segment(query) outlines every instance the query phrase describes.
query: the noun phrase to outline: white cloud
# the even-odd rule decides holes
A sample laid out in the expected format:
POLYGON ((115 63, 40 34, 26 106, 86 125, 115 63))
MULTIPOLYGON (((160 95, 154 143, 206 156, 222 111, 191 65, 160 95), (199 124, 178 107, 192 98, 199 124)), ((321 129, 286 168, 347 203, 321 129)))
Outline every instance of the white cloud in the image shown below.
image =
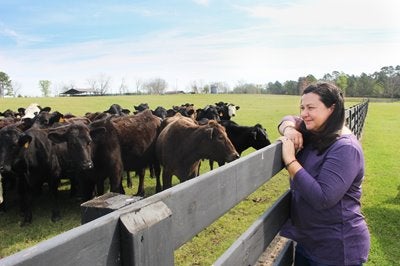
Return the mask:
POLYGON ((388 28, 392 29, 394 28, 399 29, 400 24, 397 19, 400 8, 400 2, 395 0, 384 0, 378 1, 366 0, 354 0, 350 1, 344 0, 334 0, 314 1, 304 0, 288 5, 277 6, 261 5, 237 6, 237 8, 244 11, 250 16, 256 18, 265 19, 276 25, 287 27, 294 27, 297 29, 302 27, 321 28, 328 28, 332 27, 337 29, 344 28, 373 29, 388 28))
POLYGON ((384 0, 382 6, 372 6, 370 1, 360 1, 328 0, 283 6, 276 8, 270 8, 266 6, 240 7, 240 9, 257 18, 246 27, 222 31, 199 34, 190 29, 171 30, 154 32, 132 38, 127 37, 110 40, 101 40, 43 49, 0 49, 0 66, 14 80, 22 84, 23 94, 39 95, 38 80, 43 79, 51 80, 54 84, 74 82, 78 87, 86 87, 88 79, 96 76, 101 73, 111 76, 116 88, 123 77, 133 90, 136 79, 164 78, 173 89, 178 83, 179 89, 184 89, 191 81, 202 80, 206 82, 223 81, 233 85, 240 80, 257 83, 291 80, 296 80, 301 76, 312 74, 318 78, 335 70, 357 75, 377 71, 380 67, 399 64, 400 27, 394 17, 394 11, 386 5, 396 2, 384 0), (375 8, 367 11, 357 5, 362 5, 366 8, 375 8))
POLYGON ((194 0, 192 1, 199 5, 206 6, 208 6, 210 1, 208 0, 194 0))

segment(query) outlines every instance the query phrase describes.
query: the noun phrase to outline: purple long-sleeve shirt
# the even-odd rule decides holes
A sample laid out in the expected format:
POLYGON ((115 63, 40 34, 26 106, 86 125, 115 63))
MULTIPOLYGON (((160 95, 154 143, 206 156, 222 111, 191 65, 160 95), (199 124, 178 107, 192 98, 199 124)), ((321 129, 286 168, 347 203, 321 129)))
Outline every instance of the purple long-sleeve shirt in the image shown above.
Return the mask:
POLYGON ((303 168, 297 172, 290 183, 292 193, 291 212, 291 218, 281 230, 281 235, 294 240, 303 247, 307 256, 318 262, 331 265, 351 265, 363 263, 367 260, 370 246, 369 232, 364 218, 361 212, 360 200, 361 196, 361 185, 364 175, 364 159, 362 149, 354 134, 343 135, 319 156, 318 151, 307 145, 295 156, 303 168))

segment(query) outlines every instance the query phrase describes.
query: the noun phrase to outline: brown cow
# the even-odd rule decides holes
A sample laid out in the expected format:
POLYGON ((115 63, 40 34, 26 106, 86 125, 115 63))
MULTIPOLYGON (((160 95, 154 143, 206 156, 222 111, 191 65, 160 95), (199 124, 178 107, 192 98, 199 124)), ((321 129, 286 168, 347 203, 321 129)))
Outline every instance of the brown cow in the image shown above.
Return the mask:
POLYGON ((163 189, 171 188, 171 183, 172 175, 177 176, 181 182, 191 179, 199 174, 198 167, 202 159, 222 160, 228 162, 232 161, 240 157, 232 144, 227 135, 224 128, 215 121, 210 121, 204 125, 199 125, 192 119, 180 116, 169 118, 171 122, 166 121, 166 125, 159 135, 156 146, 157 154, 160 162, 163 167, 163 189))
POLYGON ((160 168, 155 151, 156 141, 160 130, 161 120, 160 118, 152 114, 151 110, 147 109, 135 115, 115 117, 111 121, 117 133, 121 149, 122 158, 125 171, 135 171, 139 178, 139 183, 137 195, 144 196, 144 177, 146 168, 154 169, 157 182, 156 187, 157 192, 161 191, 161 185, 159 180, 160 172, 160 168))

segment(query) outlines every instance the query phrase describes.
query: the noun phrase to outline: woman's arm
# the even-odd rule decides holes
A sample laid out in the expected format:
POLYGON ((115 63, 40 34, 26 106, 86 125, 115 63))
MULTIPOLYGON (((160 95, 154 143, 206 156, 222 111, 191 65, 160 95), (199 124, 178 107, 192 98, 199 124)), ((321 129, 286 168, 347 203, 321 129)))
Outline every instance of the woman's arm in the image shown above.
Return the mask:
POLYGON ((340 145, 339 147, 335 147, 327 154, 320 171, 316 177, 312 177, 304 168, 299 169, 294 176, 292 180, 292 189, 296 190, 301 196, 306 201, 316 209, 323 209, 330 208, 338 203, 349 189, 355 179, 359 175, 363 162, 363 158, 359 151, 351 145, 340 145))
POLYGON ((285 116, 282 120, 280 124, 278 126, 278 130, 281 135, 289 139, 293 142, 295 150, 298 151, 303 148, 303 136, 300 131, 300 126, 302 122, 302 121, 300 117, 292 116, 285 116))

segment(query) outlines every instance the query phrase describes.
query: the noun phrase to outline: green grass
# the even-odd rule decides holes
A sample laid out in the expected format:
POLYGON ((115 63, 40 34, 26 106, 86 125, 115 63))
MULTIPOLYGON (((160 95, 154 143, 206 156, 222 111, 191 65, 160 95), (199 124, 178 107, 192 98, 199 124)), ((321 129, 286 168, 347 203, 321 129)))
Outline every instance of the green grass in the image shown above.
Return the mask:
POLYGON ((398 142, 398 137, 400 133, 400 102, 395 103, 374 103, 370 104, 366 122, 366 125, 362 140, 366 163, 366 176, 363 188, 363 211, 366 217, 369 227, 371 235, 371 253, 368 265, 398 265, 400 258, 400 246, 398 240, 400 236, 400 164, 398 160, 398 154, 400 146, 398 142))
MULTIPOLYGON (((362 207, 370 228, 372 245, 369 262, 365 265, 394 265, 400 261, 400 247, 398 243, 400 223, 400 196, 399 188, 400 182, 398 157, 396 153, 400 146, 395 140, 400 133, 400 103, 371 102, 362 140, 366 161, 366 177, 363 187, 362 207)), ((0 99, 1 112, 10 107, 14 110, 37 101, 42 107, 51 106, 53 111, 68 112, 79 115, 89 111, 103 111, 115 102, 131 110, 140 103, 148 103, 152 109, 160 105, 166 107, 188 103, 193 103, 199 108, 221 101, 235 103, 241 107, 234 120, 240 124, 249 125, 260 123, 266 128, 272 142, 278 137, 276 127, 282 117, 287 114, 298 114, 299 96, 251 95, 182 95, 152 96, 136 96, 45 98, 0 99)), ((175 252, 175 265, 209 265, 213 263, 288 187, 287 175, 282 171, 242 202, 175 252)), ((63 219, 56 223, 50 222, 50 208, 45 191, 35 202, 33 222, 31 226, 22 228, 18 226, 19 217, 15 205, 5 214, 0 214, 0 234, 3 238, 0 242, 0 257, 7 256, 79 225, 80 221, 79 203, 68 196, 68 184, 65 183, 61 194, 63 219)), ((146 196, 155 192, 155 179, 145 177, 146 196)), ((134 188, 126 190, 128 194, 136 193, 138 178, 134 178, 134 188)), ((356 104, 359 99, 347 99, 346 107, 356 104)), ((202 163, 202 172, 208 171, 208 163, 202 163)), ((245 155, 253 151, 249 149, 245 155)), ((175 178, 173 183, 179 182, 175 178)))

